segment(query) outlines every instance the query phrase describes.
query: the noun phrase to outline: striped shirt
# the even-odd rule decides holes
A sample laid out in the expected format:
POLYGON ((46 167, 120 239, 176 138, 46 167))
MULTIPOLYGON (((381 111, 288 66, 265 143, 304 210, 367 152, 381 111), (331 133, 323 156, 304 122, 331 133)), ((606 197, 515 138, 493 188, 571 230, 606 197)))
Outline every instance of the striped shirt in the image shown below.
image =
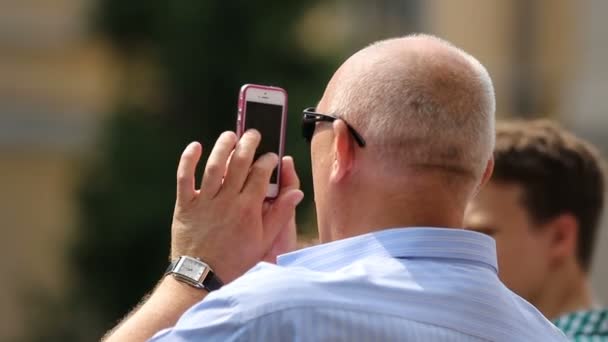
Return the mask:
POLYGON ((562 330, 571 341, 582 342, 608 342, 608 308, 591 310, 573 312, 562 316, 554 321, 555 325, 562 330))
POLYGON ((530 304, 506 288, 497 277, 497 265, 494 239, 482 234, 458 229, 424 228, 401 228, 380 231, 312 247, 280 256, 277 265, 260 263, 240 278, 212 293, 188 310, 173 327, 158 333, 152 341, 447 341, 451 342, 472 341, 567 341, 566 337, 530 304))

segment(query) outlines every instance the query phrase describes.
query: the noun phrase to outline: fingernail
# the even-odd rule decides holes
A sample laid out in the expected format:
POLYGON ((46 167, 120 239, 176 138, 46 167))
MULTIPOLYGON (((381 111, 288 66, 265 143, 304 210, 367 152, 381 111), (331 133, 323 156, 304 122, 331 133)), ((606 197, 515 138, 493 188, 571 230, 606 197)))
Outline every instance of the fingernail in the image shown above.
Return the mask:
POLYGON ((268 155, 268 156, 274 159, 274 163, 277 164, 278 164, 279 158, 277 154, 275 153, 270 152, 266 154, 268 155))
POLYGON ((260 132, 255 129, 251 128, 249 129, 244 133, 252 134, 256 135, 261 136, 260 132))
POLYGON ((190 143, 189 143, 184 150, 183 153, 184 154, 188 153, 193 150, 198 142, 194 141, 190 143))
POLYGON ((225 131, 219 136, 222 137, 226 138, 229 137, 236 137, 236 136, 235 132, 231 131, 225 131))
POLYGON ((294 196, 293 203, 294 207, 300 204, 304 197, 304 193, 303 192, 298 190, 298 192, 297 197, 295 194, 294 196))

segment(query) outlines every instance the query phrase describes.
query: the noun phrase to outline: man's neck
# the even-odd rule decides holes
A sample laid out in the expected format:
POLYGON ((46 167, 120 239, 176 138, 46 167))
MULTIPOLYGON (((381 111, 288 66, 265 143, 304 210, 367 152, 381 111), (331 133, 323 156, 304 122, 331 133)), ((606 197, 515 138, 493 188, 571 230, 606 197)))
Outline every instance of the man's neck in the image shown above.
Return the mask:
POLYGON ((542 290, 540 296, 534 303, 545 316, 552 320, 556 319, 565 314, 582 310, 590 310, 593 306, 593 298, 591 288, 585 273, 576 266, 576 270, 571 271, 570 276, 565 277, 562 273, 558 280, 557 277, 550 279, 551 285, 542 290), (561 283, 561 287, 556 285, 561 283))
POLYGON ((410 188, 408 192, 380 189, 363 194, 345 196, 341 199, 337 199, 332 203, 342 203, 336 211, 336 215, 331 221, 331 235, 330 240, 337 240, 388 228, 409 227, 434 227, 457 228, 462 227, 464 211, 464 201, 454 200, 453 195, 448 193, 441 189, 420 189, 410 188))

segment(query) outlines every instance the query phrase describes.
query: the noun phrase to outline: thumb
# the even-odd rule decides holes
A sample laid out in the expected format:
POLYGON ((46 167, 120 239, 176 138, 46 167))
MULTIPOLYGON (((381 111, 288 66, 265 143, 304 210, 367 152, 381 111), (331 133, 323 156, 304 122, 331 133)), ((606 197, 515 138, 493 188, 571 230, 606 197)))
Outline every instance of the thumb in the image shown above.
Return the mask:
POLYGON ((282 229, 288 225, 295 214, 295 208, 302 200, 304 196, 303 192, 298 189, 293 189, 287 191, 279 196, 272 204, 270 208, 266 212, 263 218, 265 241, 268 247, 275 239, 282 229))

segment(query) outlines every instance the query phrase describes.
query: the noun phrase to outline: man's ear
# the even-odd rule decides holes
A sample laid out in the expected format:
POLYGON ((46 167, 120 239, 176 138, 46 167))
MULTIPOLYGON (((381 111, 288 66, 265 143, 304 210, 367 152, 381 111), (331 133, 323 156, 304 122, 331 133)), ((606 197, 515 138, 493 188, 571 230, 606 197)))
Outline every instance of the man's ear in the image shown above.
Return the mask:
POLYGON ((487 162, 482 177, 480 181, 476 187, 473 196, 474 198, 479 192, 489 181, 493 173, 494 165, 494 157, 492 156, 487 162))
POLYGON ((332 168, 330 176, 331 180, 337 182, 341 181, 351 170, 354 162, 354 143, 350 136, 348 128, 343 120, 337 120, 333 122, 334 144, 334 159, 332 164, 332 168))
POLYGON ((551 259, 558 263, 567 258, 576 258, 579 229, 578 221, 575 216, 569 213, 564 213, 544 224, 542 229, 547 231, 549 235, 549 251, 551 259))

